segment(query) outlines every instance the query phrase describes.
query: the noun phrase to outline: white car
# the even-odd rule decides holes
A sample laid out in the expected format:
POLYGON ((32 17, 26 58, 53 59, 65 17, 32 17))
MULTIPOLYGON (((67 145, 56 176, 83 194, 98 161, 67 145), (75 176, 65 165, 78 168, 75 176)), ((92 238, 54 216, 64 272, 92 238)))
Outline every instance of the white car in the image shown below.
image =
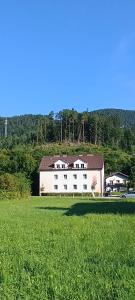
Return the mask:
POLYGON ((135 191, 130 191, 121 195, 121 198, 135 198, 135 191))

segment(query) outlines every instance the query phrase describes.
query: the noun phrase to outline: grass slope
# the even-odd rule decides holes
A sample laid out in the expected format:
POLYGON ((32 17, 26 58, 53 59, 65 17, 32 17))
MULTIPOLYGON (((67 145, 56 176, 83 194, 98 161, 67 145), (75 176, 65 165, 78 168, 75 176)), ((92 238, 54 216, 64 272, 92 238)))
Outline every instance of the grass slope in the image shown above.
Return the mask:
POLYGON ((93 201, 85 199, 32 198, 28 201, 5 201, 0 202, 0 299, 27 299, 31 299, 82 300, 112 300, 118 299, 123 300, 127 299, 134 300, 135 298, 135 201, 131 200, 125 201, 93 200, 93 201))

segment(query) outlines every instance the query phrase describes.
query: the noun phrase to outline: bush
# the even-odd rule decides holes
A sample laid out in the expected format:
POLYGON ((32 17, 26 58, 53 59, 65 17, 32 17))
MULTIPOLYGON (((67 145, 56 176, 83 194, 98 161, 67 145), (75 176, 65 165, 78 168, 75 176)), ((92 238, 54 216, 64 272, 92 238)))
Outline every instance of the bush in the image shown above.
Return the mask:
POLYGON ((17 173, 13 175, 8 173, 6 173, 1 175, 0 176, 0 199, 6 199, 28 197, 30 194, 30 183, 22 173, 17 173))

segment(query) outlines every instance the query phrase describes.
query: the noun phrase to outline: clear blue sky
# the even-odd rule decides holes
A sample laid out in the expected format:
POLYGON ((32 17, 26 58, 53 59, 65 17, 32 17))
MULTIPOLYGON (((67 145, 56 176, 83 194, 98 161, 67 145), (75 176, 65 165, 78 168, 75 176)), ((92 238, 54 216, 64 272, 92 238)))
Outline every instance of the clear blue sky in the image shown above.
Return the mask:
POLYGON ((74 108, 80 111, 88 109, 92 110, 100 108, 114 107, 118 108, 135 109, 135 0, 56 0, 5 0, 0 2, 0 116, 7 116, 27 113, 41 113, 46 114, 52 110, 56 112, 64 108, 74 108))

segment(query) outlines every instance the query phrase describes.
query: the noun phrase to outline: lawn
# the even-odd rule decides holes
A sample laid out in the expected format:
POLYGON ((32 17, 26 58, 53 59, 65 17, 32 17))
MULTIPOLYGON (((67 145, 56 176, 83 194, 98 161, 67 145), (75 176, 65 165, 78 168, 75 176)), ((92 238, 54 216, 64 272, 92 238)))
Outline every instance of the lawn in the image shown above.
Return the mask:
POLYGON ((117 299, 124 300, 135 300, 135 201, 131 200, 126 201, 122 200, 94 200, 71 198, 32 198, 29 200, 17 201, 0 201, 0 300, 7 299, 44 300, 87 300, 113 300, 117 299))

